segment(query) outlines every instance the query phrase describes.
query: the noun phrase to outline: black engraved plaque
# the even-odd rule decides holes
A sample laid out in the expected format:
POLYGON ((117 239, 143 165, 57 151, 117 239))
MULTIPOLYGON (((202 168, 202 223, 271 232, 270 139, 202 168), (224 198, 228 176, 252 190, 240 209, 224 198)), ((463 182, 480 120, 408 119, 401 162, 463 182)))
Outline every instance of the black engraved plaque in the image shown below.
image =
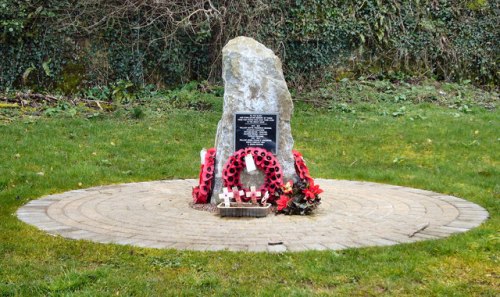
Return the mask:
POLYGON ((234 132, 235 138, 235 151, 248 147, 262 147, 276 155, 278 146, 277 140, 278 136, 277 126, 278 120, 278 113, 272 113, 266 114, 262 113, 235 113, 235 119, 234 132))

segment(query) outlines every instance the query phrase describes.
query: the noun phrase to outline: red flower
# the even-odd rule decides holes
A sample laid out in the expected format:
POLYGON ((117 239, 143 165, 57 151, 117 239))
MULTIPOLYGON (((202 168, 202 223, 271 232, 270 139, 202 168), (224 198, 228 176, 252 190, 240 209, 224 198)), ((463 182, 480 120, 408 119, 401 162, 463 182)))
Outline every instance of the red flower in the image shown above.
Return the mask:
POLYGON ((291 199, 284 195, 281 195, 279 200, 276 201, 277 205, 277 210, 280 211, 289 206, 288 205, 288 204, 291 199))
POLYGON ((323 192, 323 190, 319 188, 319 185, 310 184, 312 185, 308 186, 310 187, 306 189, 302 192, 305 194, 307 200, 308 199, 315 199, 316 196, 323 192))

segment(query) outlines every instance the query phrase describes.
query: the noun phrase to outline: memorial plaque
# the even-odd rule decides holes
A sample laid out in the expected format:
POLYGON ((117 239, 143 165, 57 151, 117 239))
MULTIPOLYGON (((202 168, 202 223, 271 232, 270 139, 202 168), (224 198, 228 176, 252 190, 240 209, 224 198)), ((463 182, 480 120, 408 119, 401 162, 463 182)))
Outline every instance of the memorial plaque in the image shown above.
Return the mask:
POLYGON ((248 147, 262 147, 276 155, 278 146, 277 139, 278 139, 277 124, 279 119, 277 113, 236 113, 235 116, 235 151, 248 147))

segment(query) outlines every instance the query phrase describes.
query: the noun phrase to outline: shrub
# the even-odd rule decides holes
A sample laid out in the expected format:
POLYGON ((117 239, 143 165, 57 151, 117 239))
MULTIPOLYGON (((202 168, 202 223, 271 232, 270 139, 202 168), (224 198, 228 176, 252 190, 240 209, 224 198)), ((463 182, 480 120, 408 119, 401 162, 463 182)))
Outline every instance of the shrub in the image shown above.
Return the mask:
POLYGON ((193 80, 220 79, 221 49, 228 40, 239 35, 251 36, 275 50, 284 62, 285 73, 291 83, 313 83, 317 80, 350 78, 363 74, 374 75, 385 78, 422 75, 450 81, 469 79, 478 84, 498 84, 497 66, 499 42, 499 2, 483 0, 456 1, 442 0, 405 1, 391 0, 342 1, 338 0, 244 0, 240 1, 218 0, 205 1, 147 0, 120 1, 116 0, 45 0, 26 0, 20 1, 0 0, 0 30, 1 34, 0 89, 24 86, 58 88, 67 93, 78 92, 80 87, 107 86, 118 81, 130 81, 137 85, 155 84, 161 87, 193 80))

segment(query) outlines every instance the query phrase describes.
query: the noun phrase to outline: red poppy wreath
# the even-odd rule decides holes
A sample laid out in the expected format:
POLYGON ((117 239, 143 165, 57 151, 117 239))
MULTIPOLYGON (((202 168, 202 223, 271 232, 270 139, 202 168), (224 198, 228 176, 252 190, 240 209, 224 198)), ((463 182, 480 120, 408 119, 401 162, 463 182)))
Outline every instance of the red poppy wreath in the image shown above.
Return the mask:
MULTIPOLYGON (((272 194, 283 186, 283 179, 281 166, 275 156, 270 152, 262 148, 251 147, 239 150, 232 155, 225 164, 223 170, 223 183, 225 187, 234 187, 242 188, 240 177, 241 172, 246 165, 245 160, 245 155, 252 154, 257 168, 261 170, 265 173, 265 183, 257 190, 264 194, 268 190, 273 198, 272 194)), ((210 197, 212 193, 212 188, 214 177, 214 168, 216 153, 215 148, 209 148, 205 156, 204 163, 201 167, 199 179, 199 186, 194 187, 192 193, 194 203, 208 203, 210 197)), ((302 156, 299 152, 294 150, 293 153, 295 164, 295 169, 297 174, 301 180, 305 180, 309 185, 315 185, 302 156)), ((249 198, 244 197, 246 202, 249 198)))
MULTIPOLYGON (((244 148, 237 151, 228 159, 223 168, 222 177, 224 186, 229 188, 236 187, 241 188, 243 187, 240 180, 240 176, 241 172, 246 165, 245 160, 246 155, 252 155, 256 166, 259 170, 264 171, 265 177, 264 184, 257 190, 263 193, 269 191, 272 195, 283 183, 283 178, 281 166, 275 156, 270 152, 262 148, 254 147, 247 147, 249 148, 244 148)), ((245 197, 245 202, 250 199, 245 197)), ((243 190, 248 191, 248 188, 243 190)))
POLYGON ((192 193, 194 203, 207 203, 212 191, 212 187, 214 172, 214 167, 216 151, 214 147, 207 150, 205 157, 204 162, 201 166, 200 174, 199 179, 199 186, 194 187, 192 193))
POLYGON ((305 180, 310 184, 314 184, 314 180, 313 179, 310 175, 309 171, 306 165, 303 157, 298 151, 294 150, 293 149, 293 153, 295 164, 295 169, 297 174, 300 178, 301 180, 305 180))

